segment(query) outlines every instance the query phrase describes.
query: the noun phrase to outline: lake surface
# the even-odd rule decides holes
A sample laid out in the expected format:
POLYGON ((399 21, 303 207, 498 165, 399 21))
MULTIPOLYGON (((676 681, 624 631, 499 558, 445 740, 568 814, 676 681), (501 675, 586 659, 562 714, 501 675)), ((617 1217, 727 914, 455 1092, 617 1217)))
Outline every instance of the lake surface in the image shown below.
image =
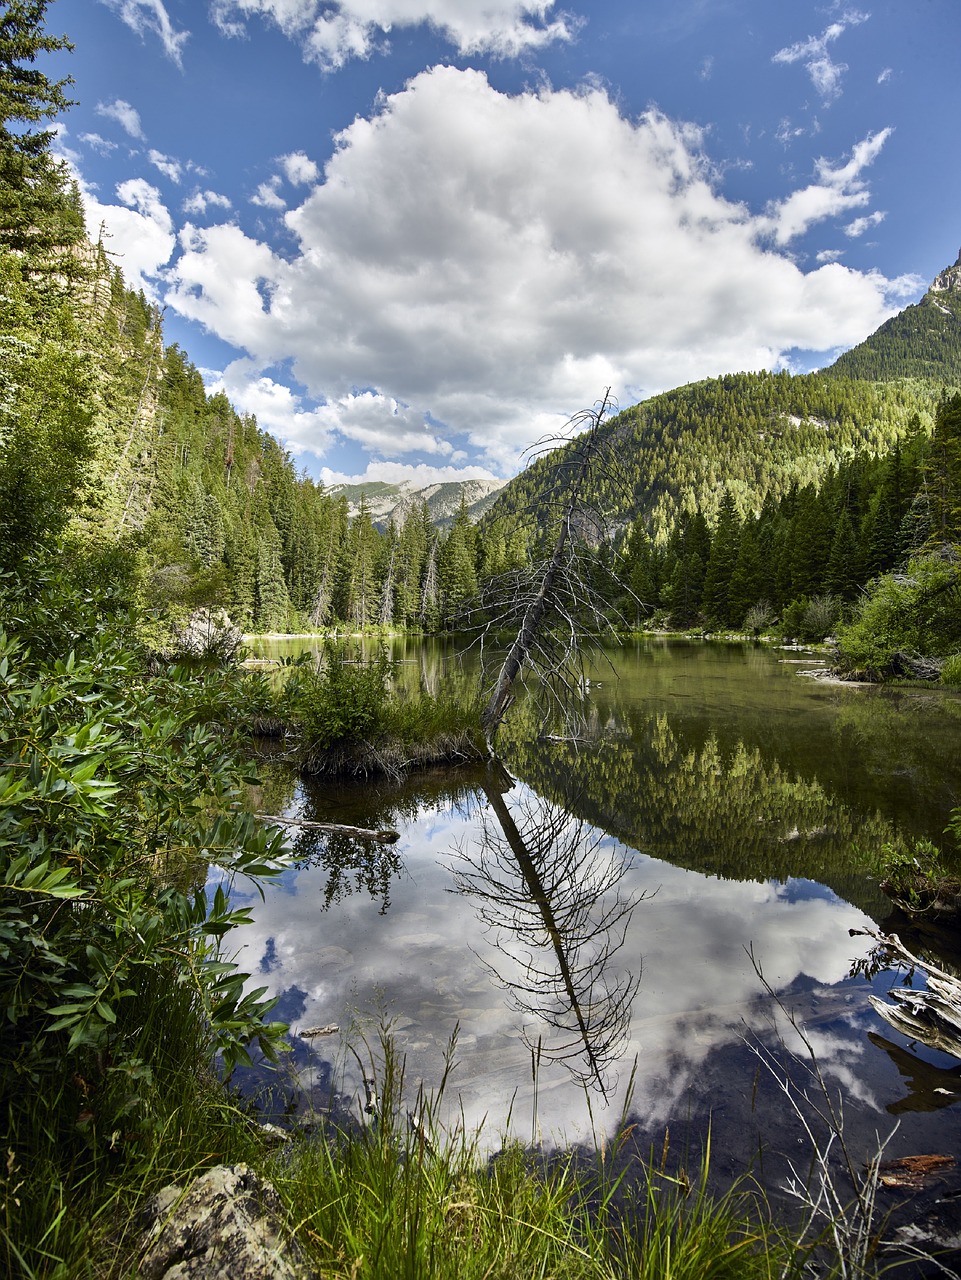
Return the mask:
MULTIPOLYGON (((779 1087, 781 1069, 803 1085, 804 1066, 785 1057, 783 1046, 806 1053, 785 1009, 805 1032, 830 1089, 844 1099, 848 1140, 864 1155, 900 1121, 889 1155, 958 1150, 961 1077, 955 1060, 904 1040, 876 1015, 867 999, 901 980, 868 964, 872 943, 860 930, 896 929, 907 944, 951 965, 951 940, 923 938, 893 912, 870 868, 880 848, 924 836, 939 843, 952 807, 961 803, 961 699, 944 692, 830 685, 798 674, 814 663, 798 652, 730 644, 655 639, 630 642, 588 673, 576 734, 545 740, 531 702, 519 704, 501 744, 505 769, 440 770, 393 784, 302 784, 278 767, 267 767, 262 809, 271 813, 400 830, 396 845, 362 844, 301 831, 295 837, 300 861, 254 907, 239 961, 280 999, 279 1015, 292 1023, 290 1108, 325 1108, 331 1091, 363 1101, 361 1070, 344 1042, 375 1044, 378 1024, 388 1021, 406 1061, 408 1091, 438 1086, 450 1035, 458 1027, 457 1064, 447 1088, 448 1120, 484 1126, 491 1147, 506 1133, 547 1144, 607 1141, 626 1108, 640 1144, 662 1138, 697 1146, 710 1126, 717 1167, 732 1174, 756 1164, 760 1148, 803 1159, 803 1129, 779 1087), (335 1023, 341 1034, 310 1039, 299 1032, 335 1023), (778 1065, 774 1072, 761 1064, 767 1046, 778 1065)), ((477 674, 443 646, 397 642, 398 678, 409 685, 469 684, 477 674)))

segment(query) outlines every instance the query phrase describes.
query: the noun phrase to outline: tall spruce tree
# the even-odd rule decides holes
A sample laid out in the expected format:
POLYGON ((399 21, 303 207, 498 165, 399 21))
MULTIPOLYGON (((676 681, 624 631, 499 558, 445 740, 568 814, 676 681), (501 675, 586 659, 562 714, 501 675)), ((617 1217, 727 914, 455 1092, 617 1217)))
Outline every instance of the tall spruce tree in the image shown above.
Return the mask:
POLYGON ((52 252, 77 243, 84 234, 83 219, 76 190, 68 181, 63 166, 52 157, 49 146, 54 132, 42 122, 52 121, 72 104, 64 91, 70 79, 51 80, 36 65, 39 55, 72 48, 68 39, 48 34, 43 28, 48 0, 10 0, 0 10, 0 245, 20 253, 25 272, 33 275, 65 272, 70 263, 62 253, 52 260, 52 252))

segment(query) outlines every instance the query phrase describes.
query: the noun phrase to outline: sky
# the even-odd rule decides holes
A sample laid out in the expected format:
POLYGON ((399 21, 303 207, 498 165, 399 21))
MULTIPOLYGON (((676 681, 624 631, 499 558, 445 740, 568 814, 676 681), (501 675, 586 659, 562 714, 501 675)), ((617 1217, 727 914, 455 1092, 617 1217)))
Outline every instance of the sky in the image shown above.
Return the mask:
POLYGON ((867 0, 858 5, 790 0, 242 0, 51 0, 46 27, 76 46, 44 61, 47 75, 72 75, 75 105, 61 122, 57 146, 81 183, 91 237, 100 235, 129 282, 163 309, 166 339, 181 345, 214 389, 284 442, 300 467, 328 483, 359 479, 414 482, 512 475, 523 466, 525 449, 611 390, 621 408, 677 385, 738 370, 820 368, 922 294, 936 273, 956 260, 961 243, 960 0, 867 0))

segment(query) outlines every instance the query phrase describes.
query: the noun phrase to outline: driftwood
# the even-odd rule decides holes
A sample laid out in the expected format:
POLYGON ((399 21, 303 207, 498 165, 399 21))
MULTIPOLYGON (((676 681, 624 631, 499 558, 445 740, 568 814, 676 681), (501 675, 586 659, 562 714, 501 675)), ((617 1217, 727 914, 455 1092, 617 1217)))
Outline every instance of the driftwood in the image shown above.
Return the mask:
POLYGON ((400 832, 388 829, 377 830, 358 827, 347 824, 326 823, 266 814, 258 813, 254 815, 257 819, 282 825, 346 835, 359 839, 373 840, 383 843, 396 843, 400 837, 400 832))
POLYGON ((884 948, 912 967, 923 972, 927 979, 927 989, 895 988, 888 993, 894 1004, 872 994, 867 998, 879 1015, 904 1035, 961 1060, 961 980, 918 957, 908 950, 895 934, 887 935, 864 931, 884 948))
POLYGON ((899 650, 894 653, 890 660, 890 667, 892 674, 898 675, 917 680, 934 681, 939 679, 944 663, 941 659, 928 657, 907 651, 899 650))

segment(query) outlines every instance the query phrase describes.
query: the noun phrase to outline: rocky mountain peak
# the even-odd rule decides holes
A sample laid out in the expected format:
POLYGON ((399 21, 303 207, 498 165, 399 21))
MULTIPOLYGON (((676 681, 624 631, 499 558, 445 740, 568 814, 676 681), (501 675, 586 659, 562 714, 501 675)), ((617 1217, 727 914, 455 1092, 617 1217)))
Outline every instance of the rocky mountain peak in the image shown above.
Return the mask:
POLYGON ((945 269, 936 276, 931 286, 931 292, 941 292, 950 291, 961 293, 961 252, 959 252, 958 260, 954 265, 945 269))

